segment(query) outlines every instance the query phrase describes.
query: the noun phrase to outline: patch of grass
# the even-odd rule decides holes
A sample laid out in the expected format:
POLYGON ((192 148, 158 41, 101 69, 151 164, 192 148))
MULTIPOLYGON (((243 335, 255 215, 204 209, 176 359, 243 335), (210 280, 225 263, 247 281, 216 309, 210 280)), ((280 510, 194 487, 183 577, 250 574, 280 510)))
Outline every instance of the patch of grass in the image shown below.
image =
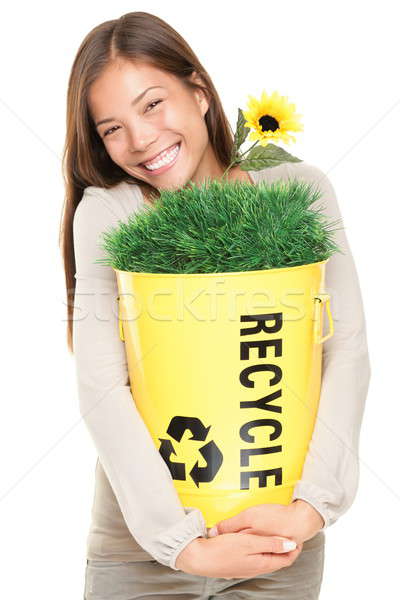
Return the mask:
POLYGON ((324 260, 340 249, 333 240, 334 227, 340 220, 329 222, 323 211, 324 206, 312 206, 323 195, 314 184, 294 179, 280 180, 270 183, 263 181, 254 186, 251 182, 208 180, 201 184, 190 183, 188 187, 171 190, 160 190, 160 197, 156 199, 153 207, 146 206, 140 211, 129 216, 127 222, 119 221, 119 225, 102 233, 103 241, 102 245, 107 257, 94 261, 123 271, 157 273, 211 273, 245 271, 278 268, 303 265, 324 260))

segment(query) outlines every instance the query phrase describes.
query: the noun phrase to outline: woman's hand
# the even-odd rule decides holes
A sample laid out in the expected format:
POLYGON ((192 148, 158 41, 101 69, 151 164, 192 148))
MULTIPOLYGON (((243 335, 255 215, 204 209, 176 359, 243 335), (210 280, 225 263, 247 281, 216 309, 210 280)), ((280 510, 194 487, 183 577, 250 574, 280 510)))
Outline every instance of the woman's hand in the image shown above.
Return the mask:
POLYGON ((291 542, 291 547, 295 546, 294 542, 277 536, 269 536, 255 535, 242 532, 222 534, 210 539, 199 537, 188 544, 178 555, 175 564, 178 569, 192 574, 210 577, 218 577, 226 579, 239 578, 249 578, 274 571, 289 566, 295 561, 302 549, 302 543, 290 551, 284 546, 284 542, 291 542))
POLYGON ((220 521, 215 526, 217 529, 215 534, 209 529, 209 536, 243 531, 264 536, 283 536, 294 540, 299 544, 313 537, 324 525, 324 521, 320 513, 309 503, 301 499, 297 499, 289 505, 277 504, 262 504, 247 508, 231 518, 220 521))

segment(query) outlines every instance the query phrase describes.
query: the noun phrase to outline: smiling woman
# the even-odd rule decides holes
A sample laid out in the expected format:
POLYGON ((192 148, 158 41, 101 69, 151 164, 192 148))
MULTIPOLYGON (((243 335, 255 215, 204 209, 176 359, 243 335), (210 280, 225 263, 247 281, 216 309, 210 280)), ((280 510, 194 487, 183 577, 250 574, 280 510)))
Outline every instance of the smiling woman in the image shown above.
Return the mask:
MULTIPOLYGON (((157 589, 170 597, 194 598, 233 592, 225 579, 241 577, 240 588, 244 595, 253 598, 318 599, 323 567, 324 535, 319 531, 322 512, 329 523, 350 506, 355 486, 345 478, 355 473, 354 456, 320 434, 308 463, 307 480, 302 481, 295 502, 296 510, 270 518, 277 528, 259 535, 237 532, 208 539, 204 518, 199 508, 181 506, 168 467, 156 448, 132 398, 124 346, 118 331, 118 289, 113 268, 94 264, 102 254, 100 233, 124 220, 165 189, 175 189, 210 178, 219 179, 230 164, 235 139, 212 80, 186 41, 163 20, 146 12, 133 12, 95 26, 84 38, 74 59, 68 84, 66 131, 63 164, 66 193, 60 235, 64 264, 68 312, 67 346, 75 353, 80 411, 98 452, 92 522, 87 542, 86 600, 117 597, 123 600, 157 596, 157 589), (296 549, 286 553, 281 537, 299 531, 299 522, 312 540, 298 536, 296 549), (297 510, 298 506, 307 506, 307 511, 297 510)), ((344 239, 339 242, 346 252, 328 274, 346 300, 339 348, 332 347, 327 367, 330 382, 326 387, 338 409, 325 408, 329 418, 340 413, 345 449, 352 448, 357 432, 369 375, 362 307, 350 251, 344 239)), ((300 177, 322 180, 324 174, 300 161, 289 168, 283 163, 254 179, 286 177, 291 170, 300 177)), ((338 213, 332 188, 324 179, 326 201, 333 217, 338 213)), ((233 167, 228 178, 253 181, 249 174, 233 167)))
MULTIPOLYGON (((204 117, 209 107, 206 95, 202 90, 191 89, 177 77, 148 63, 116 58, 102 73, 90 87, 88 98, 89 111, 111 159, 125 171, 159 189, 184 185, 189 179, 198 180, 208 174, 211 167, 217 175, 220 170, 217 163, 215 153, 210 143, 204 117), (138 89, 143 91, 137 95, 138 89)), ((200 84, 202 79, 195 73, 191 73, 189 80, 200 84)))

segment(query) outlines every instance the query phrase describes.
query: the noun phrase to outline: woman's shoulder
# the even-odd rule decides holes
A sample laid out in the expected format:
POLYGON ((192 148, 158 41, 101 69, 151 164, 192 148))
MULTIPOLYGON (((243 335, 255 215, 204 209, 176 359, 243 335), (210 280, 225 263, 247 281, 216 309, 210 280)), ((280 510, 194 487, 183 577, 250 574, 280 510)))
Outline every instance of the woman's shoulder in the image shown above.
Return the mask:
POLYGON ((111 267, 93 263, 96 258, 105 258, 106 254, 102 246, 104 233, 118 226, 119 222, 126 222, 129 214, 135 212, 140 202, 140 198, 134 187, 123 182, 111 188, 106 188, 95 186, 89 186, 85 188, 81 199, 76 208, 73 219, 73 240, 77 272, 87 274, 102 281, 107 280, 114 282, 114 275, 111 267))
POLYGON ((298 162, 285 162, 271 168, 266 168, 254 173, 255 177, 256 183, 263 181, 271 183, 278 179, 286 181, 295 179, 299 181, 303 181, 311 184, 311 187, 319 193, 317 201, 320 205, 327 216, 340 217, 340 210, 336 193, 335 188, 327 174, 319 167, 314 164, 303 161, 298 162))
POLYGON ((279 179, 283 179, 296 178, 319 183, 324 180, 330 182, 323 170, 314 164, 302 160, 298 162, 285 162, 273 167, 269 167, 253 172, 257 181, 273 181, 279 179))
POLYGON ((108 220, 112 221, 125 220, 131 214, 137 211, 141 204, 142 200, 142 194, 139 186, 122 181, 114 186, 107 188, 96 186, 87 186, 84 190, 82 197, 75 211, 74 220, 87 219, 93 223, 99 221, 103 222, 108 220))

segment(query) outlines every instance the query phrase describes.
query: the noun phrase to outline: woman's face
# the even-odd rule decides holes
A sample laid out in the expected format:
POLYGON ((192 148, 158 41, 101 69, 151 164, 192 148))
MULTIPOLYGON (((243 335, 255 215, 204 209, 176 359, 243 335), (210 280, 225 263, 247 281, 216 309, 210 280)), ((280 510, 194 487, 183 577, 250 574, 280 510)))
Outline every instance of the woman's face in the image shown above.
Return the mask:
MULTIPOLYGON (((219 177, 223 171, 219 166, 212 147, 209 142, 207 127, 204 118, 209 106, 206 96, 199 90, 189 90, 174 76, 143 62, 135 63, 120 60, 107 67, 100 77, 90 87, 88 101, 89 109, 97 130, 111 159, 126 172, 158 189, 175 189, 184 185, 190 180, 199 183, 206 177, 219 177), (154 170, 150 170, 142 164, 165 150, 171 154, 155 159, 154 170), (173 159, 168 165, 161 160, 168 160, 173 159)), ((196 81, 196 73, 192 73, 192 80, 196 81)))

